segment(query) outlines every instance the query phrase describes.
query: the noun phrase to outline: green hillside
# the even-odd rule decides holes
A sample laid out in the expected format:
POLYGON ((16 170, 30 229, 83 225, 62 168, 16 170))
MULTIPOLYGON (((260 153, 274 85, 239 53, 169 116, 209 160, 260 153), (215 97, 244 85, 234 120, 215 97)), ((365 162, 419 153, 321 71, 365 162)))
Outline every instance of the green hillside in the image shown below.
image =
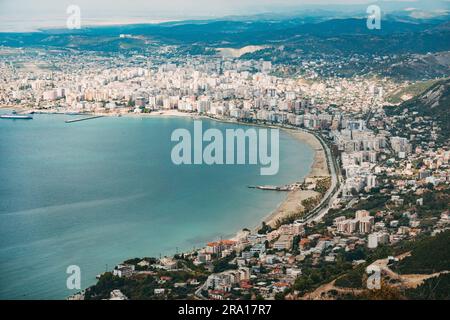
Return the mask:
POLYGON ((448 250, 450 246, 450 229, 437 235, 420 241, 415 244, 410 256, 400 261, 396 269, 399 273, 406 274, 429 274, 442 271, 450 270, 450 250, 448 250))
POLYGON ((414 289, 407 290, 405 294, 406 294, 407 298, 417 300, 450 300, 450 274, 443 274, 438 277, 427 279, 423 284, 418 287, 414 289))
POLYGON ((428 80, 430 81, 425 81, 417 82, 408 86, 404 88, 399 89, 395 91, 387 97, 387 101, 394 104, 401 103, 406 100, 401 99, 403 98, 402 97, 408 96, 412 97, 409 99, 411 99, 421 94, 427 90, 434 84, 438 81, 434 80, 428 80))

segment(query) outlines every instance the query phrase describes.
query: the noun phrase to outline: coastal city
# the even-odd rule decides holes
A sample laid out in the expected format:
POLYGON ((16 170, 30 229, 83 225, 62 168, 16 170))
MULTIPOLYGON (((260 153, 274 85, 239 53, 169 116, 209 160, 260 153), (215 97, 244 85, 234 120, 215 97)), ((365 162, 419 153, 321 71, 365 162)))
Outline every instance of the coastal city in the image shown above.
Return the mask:
MULTIPOLYGON (((113 271, 99 276, 99 283, 70 299, 113 299, 144 298, 136 286, 144 280, 152 289, 145 298, 240 299, 318 299, 370 295, 363 282, 367 268, 378 266, 388 278, 397 282, 392 285, 397 291, 414 288, 422 281, 437 275, 424 275, 413 280, 390 269, 405 256, 395 255, 397 247, 422 235, 442 233, 448 237, 449 222, 448 195, 450 178, 448 140, 439 144, 441 129, 436 121, 413 112, 387 116, 384 108, 394 105, 387 100, 399 86, 389 79, 376 77, 328 78, 323 79, 279 77, 270 61, 249 60, 221 57, 176 57, 173 62, 166 59, 151 59, 138 55, 129 57, 115 56, 101 57, 88 53, 80 55, 65 51, 48 52, 41 50, 10 49, 2 48, 0 103, 23 114, 55 113, 102 116, 170 116, 207 117, 223 121, 277 126, 294 135, 299 134, 316 150, 315 165, 308 177, 301 181, 292 181, 285 202, 256 230, 244 229, 231 239, 218 239, 194 251, 158 259, 154 258, 132 259, 116 266, 113 271), (389 257, 380 260, 381 252, 389 252, 389 257), (415 125, 397 125, 405 119, 415 125), (15 55, 15 63, 10 62, 9 55, 15 55)), ((313 74, 323 66, 307 62, 303 64, 305 74, 313 74)), ((163 53, 171 48, 159 48, 163 53)))
POLYGON ((268 315, 273 302, 297 307, 306 300, 450 300, 450 11, 446 0, 364 1, 326 0, 302 4, 290 0, 276 1, 188 1, 114 1, 92 0, 66 6, 51 0, 42 0, 38 7, 20 0, 4 0, 0 6, 0 97, 0 300, 172 300, 185 301, 178 314, 210 317, 215 311, 207 306, 237 303, 229 314, 251 315, 247 301, 267 300, 251 314, 268 315))

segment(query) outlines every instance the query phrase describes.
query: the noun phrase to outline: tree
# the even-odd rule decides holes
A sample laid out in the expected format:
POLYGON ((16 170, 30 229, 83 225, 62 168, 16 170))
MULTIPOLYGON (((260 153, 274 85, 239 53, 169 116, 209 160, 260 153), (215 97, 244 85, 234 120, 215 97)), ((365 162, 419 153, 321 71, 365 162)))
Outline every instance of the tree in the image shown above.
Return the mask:
POLYGON ((272 231, 272 228, 263 221, 262 224, 261 228, 258 230, 258 234, 266 234, 272 231))

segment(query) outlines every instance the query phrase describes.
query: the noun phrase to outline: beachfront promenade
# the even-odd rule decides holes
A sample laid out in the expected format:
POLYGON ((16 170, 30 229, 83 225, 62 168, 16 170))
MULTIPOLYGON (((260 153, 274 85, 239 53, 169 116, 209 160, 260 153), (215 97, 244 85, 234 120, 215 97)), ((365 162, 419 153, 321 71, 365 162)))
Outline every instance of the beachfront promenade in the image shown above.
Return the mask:
MULTIPOLYGON (((340 166, 336 158, 334 157, 328 144, 324 139, 319 133, 313 131, 300 128, 293 126, 288 126, 288 128, 304 132, 313 136, 319 141, 321 145, 323 150, 325 151, 327 167, 331 178, 331 184, 329 188, 322 198, 318 205, 306 215, 302 218, 306 223, 317 222, 321 220, 328 212, 328 211, 338 196, 342 188, 342 184, 343 178, 341 174, 340 166)), ((281 126, 282 128, 287 126, 281 126)))
POLYGON ((320 221, 328 212, 331 206, 334 202, 338 196, 342 188, 341 182, 343 181, 339 164, 333 156, 331 150, 327 144, 319 134, 316 134, 316 138, 320 141, 326 153, 328 167, 330 171, 331 179, 331 186, 325 194, 318 206, 309 213, 306 218, 307 223, 320 221))

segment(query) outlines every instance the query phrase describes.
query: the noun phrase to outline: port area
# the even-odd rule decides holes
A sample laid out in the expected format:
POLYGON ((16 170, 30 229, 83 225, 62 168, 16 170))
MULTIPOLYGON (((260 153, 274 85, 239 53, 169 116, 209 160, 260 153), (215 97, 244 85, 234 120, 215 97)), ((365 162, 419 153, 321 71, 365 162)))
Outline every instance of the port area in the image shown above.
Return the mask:
POLYGON ((83 121, 99 118, 104 117, 102 116, 89 116, 91 117, 75 118, 77 119, 66 120, 65 123, 70 123, 83 121))

